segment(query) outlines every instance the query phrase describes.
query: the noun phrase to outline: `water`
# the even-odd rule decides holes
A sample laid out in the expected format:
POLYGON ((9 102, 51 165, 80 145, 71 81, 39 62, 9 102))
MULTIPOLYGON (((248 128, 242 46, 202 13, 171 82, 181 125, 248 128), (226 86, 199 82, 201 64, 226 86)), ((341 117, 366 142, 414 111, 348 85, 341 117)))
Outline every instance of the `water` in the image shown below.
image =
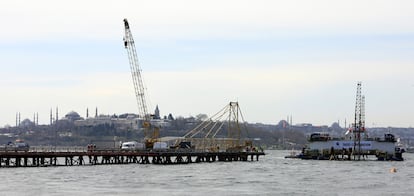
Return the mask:
POLYGON ((259 162, 222 162, 181 165, 137 165, 139 164, 60 167, 24 168, 0 168, 0 195, 7 195, 328 195, 408 195, 414 193, 414 154, 403 154, 406 160, 402 162, 385 162, 371 161, 351 162, 286 159, 282 158, 290 152, 284 151, 266 151, 267 155, 260 157, 259 162), (394 167, 398 170, 395 174, 389 171, 394 167))

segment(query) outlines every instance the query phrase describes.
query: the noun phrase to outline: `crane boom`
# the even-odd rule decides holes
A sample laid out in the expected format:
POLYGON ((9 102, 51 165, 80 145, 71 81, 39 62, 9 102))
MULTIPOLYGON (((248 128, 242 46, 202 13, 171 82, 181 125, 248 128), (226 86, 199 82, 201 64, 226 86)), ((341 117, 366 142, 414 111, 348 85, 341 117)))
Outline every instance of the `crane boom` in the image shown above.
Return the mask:
POLYGON ((130 66, 134 88, 138 106, 138 109, 140 117, 144 119, 144 123, 149 121, 149 117, 146 102, 145 94, 145 90, 141 74, 141 70, 140 68, 136 50, 134 42, 130 28, 127 19, 124 19, 125 30, 124 45, 127 50, 130 66))
POLYGON ((158 141, 159 135, 159 127, 150 125, 151 116, 148 112, 145 94, 145 90, 138 59, 136 50, 134 42, 130 28, 127 19, 124 19, 125 33, 124 41, 124 45, 128 52, 128 56, 129 60, 132 77, 136 97, 138 106, 138 112, 139 116, 143 119, 142 126, 144 133, 145 146, 149 149, 152 148, 154 143, 158 141))

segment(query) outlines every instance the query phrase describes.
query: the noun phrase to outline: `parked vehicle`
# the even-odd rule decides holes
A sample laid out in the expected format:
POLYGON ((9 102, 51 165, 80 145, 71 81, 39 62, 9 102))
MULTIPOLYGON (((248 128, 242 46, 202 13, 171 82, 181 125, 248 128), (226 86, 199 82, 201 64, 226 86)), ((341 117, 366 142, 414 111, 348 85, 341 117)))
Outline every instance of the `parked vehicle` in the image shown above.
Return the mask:
POLYGON ((121 148, 121 150, 141 150, 145 149, 145 145, 143 143, 139 143, 135 141, 128 141, 130 142, 126 142, 122 143, 121 148))
POLYGON ((30 146, 22 140, 20 139, 19 139, 14 142, 9 142, 6 146, 5 144, 4 150, 7 151, 21 151, 28 152, 30 148, 30 146))

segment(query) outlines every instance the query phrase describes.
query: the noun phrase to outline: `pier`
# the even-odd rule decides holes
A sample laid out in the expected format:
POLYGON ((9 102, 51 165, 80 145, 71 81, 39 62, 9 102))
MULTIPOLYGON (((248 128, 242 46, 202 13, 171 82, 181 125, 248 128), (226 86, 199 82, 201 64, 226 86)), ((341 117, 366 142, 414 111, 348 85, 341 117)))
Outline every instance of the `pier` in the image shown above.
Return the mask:
POLYGON ((206 162, 210 163, 215 162, 252 161, 259 161, 259 156, 266 154, 263 152, 209 152, 185 151, 131 151, 111 150, 89 151, 83 151, 76 150, 72 151, 32 151, 26 152, 6 151, 0 152, 0 167, 35 167, 58 166, 72 166, 95 165, 120 164, 158 164, 165 165, 199 163, 206 162))

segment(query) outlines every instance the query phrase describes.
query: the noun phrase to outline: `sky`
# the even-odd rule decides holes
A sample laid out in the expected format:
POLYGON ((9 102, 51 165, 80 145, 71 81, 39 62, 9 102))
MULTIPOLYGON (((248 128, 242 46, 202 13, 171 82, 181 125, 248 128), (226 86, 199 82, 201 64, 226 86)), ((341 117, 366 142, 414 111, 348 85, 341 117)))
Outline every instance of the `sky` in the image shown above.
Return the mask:
POLYGON ((238 101, 246 121, 252 123, 276 124, 291 115, 293 123, 311 123, 317 125, 329 125, 339 121, 341 126, 353 120, 357 82, 362 81, 362 92, 366 100, 366 127, 412 127, 414 123, 414 25, 412 25, 414 1, 404 0, 353 0, 343 1, 321 0, 293 0, 289 1, 269 0, 211 0, 207 1, 189 0, 142 0, 96 1, 64 0, 60 1, 44 0, 33 1, 13 0, 0 0, 0 126, 15 125, 17 111, 23 119, 33 119, 33 113, 39 113, 39 124, 49 124, 50 109, 59 108, 59 118, 71 111, 75 111, 85 118, 87 107, 92 114, 96 107, 99 114, 139 113, 131 77, 127 53, 123 45, 124 28, 123 19, 128 19, 135 42, 147 92, 148 107, 152 112, 158 104, 161 115, 192 116, 199 114, 213 115, 231 101, 238 101))

